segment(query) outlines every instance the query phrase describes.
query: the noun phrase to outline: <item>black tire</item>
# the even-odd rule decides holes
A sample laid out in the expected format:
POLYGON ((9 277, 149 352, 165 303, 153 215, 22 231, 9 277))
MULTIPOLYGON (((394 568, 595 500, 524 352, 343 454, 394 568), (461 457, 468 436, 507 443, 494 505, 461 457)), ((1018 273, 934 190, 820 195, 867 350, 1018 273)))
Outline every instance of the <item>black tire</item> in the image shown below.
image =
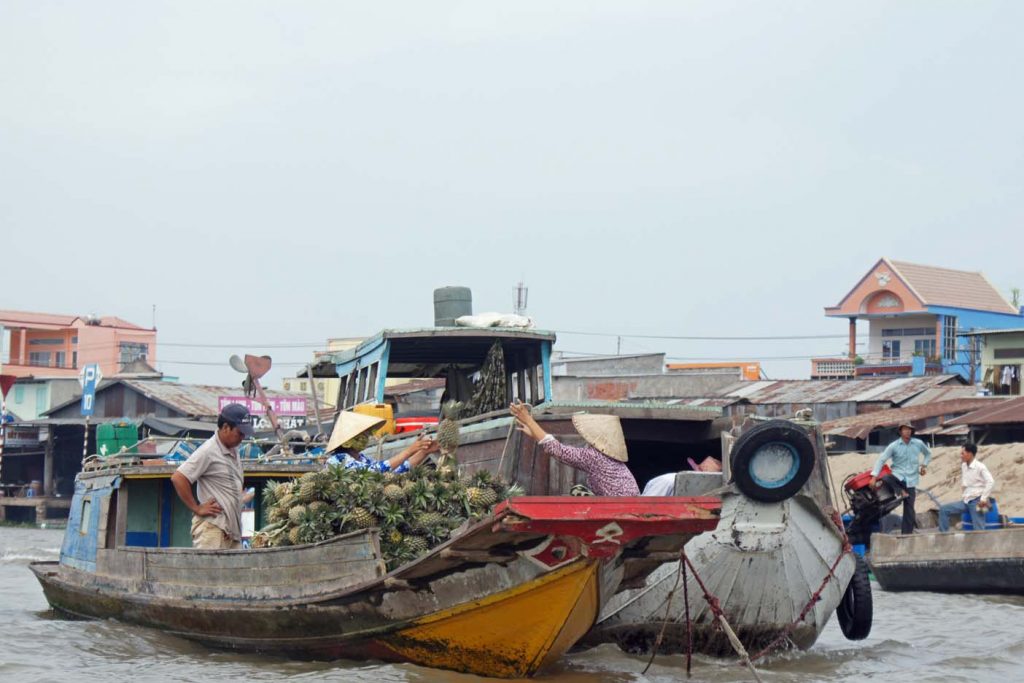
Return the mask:
POLYGON ((873 616, 873 605, 868 566, 862 556, 856 556, 856 567, 855 572, 837 608, 836 613, 841 629, 845 637, 850 640, 862 640, 868 637, 871 631, 873 616))
POLYGON ((815 448, 807 433, 801 428, 785 420, 772 420, 756 426, 741 435, 734 444, 731 457, 732 479, 743 494, 754 500, 762 502, 779 502, 795 495, 809 479, 815 464, 815 448), (779 478, 768 480, 758 477, 756 472, 757 456, 768 450, 776 450, 781 448, 792 457, 792 464, 788 471, 779 478))

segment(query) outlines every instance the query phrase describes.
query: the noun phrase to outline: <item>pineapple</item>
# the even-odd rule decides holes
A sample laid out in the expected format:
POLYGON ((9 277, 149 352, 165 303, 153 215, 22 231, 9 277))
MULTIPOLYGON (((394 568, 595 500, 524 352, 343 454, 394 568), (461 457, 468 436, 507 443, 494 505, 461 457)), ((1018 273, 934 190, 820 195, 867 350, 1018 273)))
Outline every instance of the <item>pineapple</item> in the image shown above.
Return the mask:
POLYGON ((262 501, 262 505, 266 510, 277 504, 277 497, 276 493, 278 485, 275 481, 268 481, 263 487, 261 501, 262 501))
POLYGON ((305 518, 307 513, 307 509, 304 505, 298 504, 289 509, 288 516, 289 521, 294 525, 300 525, 305 518))
POLYGON ((398 483, 390 483, 383 488, 383 495, 388 501, 401 502, 405 500, 405 490, 398 483))
POLYGON ((466 498, 468 503, 475 508, 489 508, 497 503, 498 497, 496 493, 492 488, 476 487, 471 487, 466 489, 466 498))
POLYGON ((447 518, 442 514, 438 512, 425 512, 416 517, 413 527, 417 530, 421 530, 425 531, 429 529, 435 528, 445 524, 447 518))
POLYGON ((405 537, 398 529, 393 529, 388 532, 387 537, 387 542, 393 545, 398 545, 402 543, 405 537))
POLYGON ((282 482, 275 485, 273 490, 275 499, 278 502, 291 492, 292 488, 292 482, 282 482))
POLYGON ((438 462, 438 470, 454 469, 456 462, 456 453, 459 443, 459 433, 458 416, 463 407, 461 402, 450 400, 443 405, 442 410, 443 418, 439 424, 437 434, 437 439, 440 446, 440 456, 438 462))
POLYGON ((365 508, 361 507, 355 507, 347 514, 347 520, 351 522, 356 529, 366 529, 377 525, 379 520, 365 508))
POLYGON ((269 543, 269 538, 267 534, 259 532, 254 534, 251 540, 251 547, 254 549, 258 549, 267 547, 269 543))
POLYGON ((287 534, 287 539, 291 545, 298 545, 302 543, 301 534, 301 528, 297 526, 290 528, 287 534))
POLYGON ((324 502, 319 500, 315 500, 307 506, 308 511, 313 515, 319 516, 324 514, 329 508, 328 504, 324 502))
POLYGON ((301 502, 308 503, 316 499, 319 487, 318 484, 318 472, 307 472, 300 477, 298 497, 301 502))
POLYGON ((278 501, 278 507, 282 508, 285 510, 289 509, 298 502, 297 498, 293 493, 288 493, 281 497, 278 501))
POLYGON ((417 535, 407 535, 404 540, 405 545, 411 554, 415 556, 419 556, 429 550, 430 545, 426 537, 417 535))

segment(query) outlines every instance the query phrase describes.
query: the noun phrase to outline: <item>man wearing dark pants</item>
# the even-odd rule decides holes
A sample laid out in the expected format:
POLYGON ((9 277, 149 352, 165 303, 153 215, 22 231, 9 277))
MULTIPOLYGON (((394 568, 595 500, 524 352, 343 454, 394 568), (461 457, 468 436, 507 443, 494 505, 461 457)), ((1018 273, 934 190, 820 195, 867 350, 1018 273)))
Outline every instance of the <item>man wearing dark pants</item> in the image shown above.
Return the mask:
POLYGON ((903 503, 901 529, 902 534, 913 534, 915 519, 916 488, 920 475, 926 474, 926 468, 931 458, 930 450, 921 440, 912 438, 914 429, 910 424, 901 424, 899 428, 900 438, 889 445, 880 456, 871 472, 870 486, 876 486, 878 475, 887 461, 891 461, 892 474, 884 477, 898 494, 903 492, 903 503), (918 459, 923 455, 923 462, 918 459))

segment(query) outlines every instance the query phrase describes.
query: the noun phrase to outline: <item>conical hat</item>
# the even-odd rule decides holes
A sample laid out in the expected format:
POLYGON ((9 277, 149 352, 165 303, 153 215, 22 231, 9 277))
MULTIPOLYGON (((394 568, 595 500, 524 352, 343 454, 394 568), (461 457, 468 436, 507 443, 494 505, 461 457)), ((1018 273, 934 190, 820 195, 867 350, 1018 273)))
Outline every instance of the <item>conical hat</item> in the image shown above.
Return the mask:
POLYGON ((624 437, 619 417, 612 415, 602 415, 581 414, 572 416, 573 424, 579 434, 592 446, 609 457, 620 462, 628 462, 628 456, 624 437))
POLYGON ((384 418, 346 411, 341 411, 336 419, 327 448, 328 454, 352 439, 387 422, 384 418))

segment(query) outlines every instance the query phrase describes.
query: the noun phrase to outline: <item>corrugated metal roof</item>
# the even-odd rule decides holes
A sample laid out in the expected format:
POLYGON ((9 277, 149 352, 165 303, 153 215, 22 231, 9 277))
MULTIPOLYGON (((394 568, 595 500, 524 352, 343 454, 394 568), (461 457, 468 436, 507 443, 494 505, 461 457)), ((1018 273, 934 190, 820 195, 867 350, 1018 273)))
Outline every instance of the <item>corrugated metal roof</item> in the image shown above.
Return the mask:
POLYGON ((902 423, 912 423, 931 418, 947 416, 957 416, 971 412, 987 402, 996 401, 1002 403, 1002 399, 981 397, 964 398, 880 411, 837 419, 823 423, 822 428, 825 434, 845 436, 851 438, 864 438, 874 430, 881 427, 894 427, 902 423))
POLYGON ((957 375, 932 375, 923 377, 838 380, 792 380, 741 382, 726 387, 717 393, 717 397, 728 397, 743 398, 753 404, 803 404, 849 402, 888 402, 898 405, 928 389, 947 384, 962 384, 962 379, 957 375))
POLYGON ((950 384, 928 389, 910 399, 902 404, 903 407, 907 407, 929 403, 948 400, 966 398, 970 398, 978 396, 977 389, 971 385, 950 384))
MULTIPOLYGON (((119 383, 157 402, 187 416, 217 416, 219 412, 219 396, 240 396, 244 393, 241 387, 227 387, 207 385, 191 385, 159 380, 118 379, 110 382, 104 382, 97 390, 97 394, 119 383)), ((312 401, 306 394, 265 389, 267 397, 306 398, 308 407, 312 409, 312 401)), ((51 414, 81 400, 81 394, 51 409, 45 414, 51 414)))
POLYGON ((1024 397, 1017 397, 1000 403, 999 405, 989 406, 962 416, 950 421, 948 425, 983 425, 1017 423, 1024 423, 1024 397))

